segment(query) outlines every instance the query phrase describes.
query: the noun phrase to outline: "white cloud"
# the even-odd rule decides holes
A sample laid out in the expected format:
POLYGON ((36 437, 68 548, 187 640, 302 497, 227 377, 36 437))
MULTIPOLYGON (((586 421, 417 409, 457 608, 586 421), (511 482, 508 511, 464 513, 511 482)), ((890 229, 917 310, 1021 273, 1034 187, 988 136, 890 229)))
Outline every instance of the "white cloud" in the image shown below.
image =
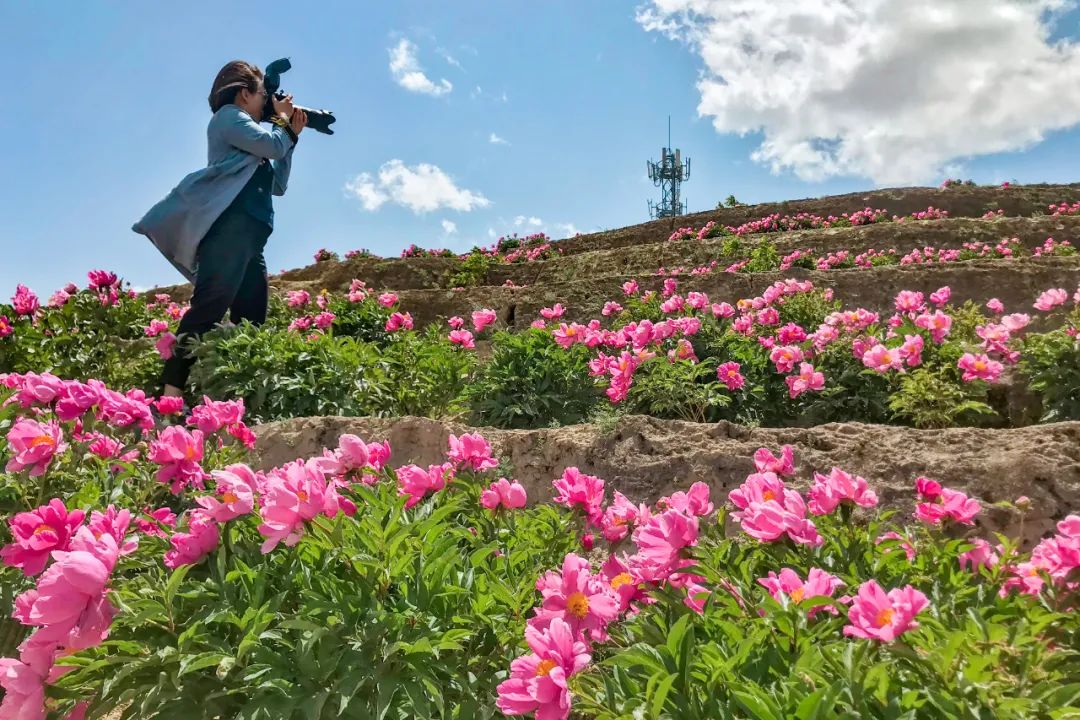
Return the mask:
POLYGON ((553 226, 559 230, 559 233, 556 235, 556 239, 560 239, 564 237, 572 237, 581 231, 572 223, 557 223, 553 226))
POLYGON ((497 237, 497 235, 493 228, 489 227, 487 230, 487 234, 489 238, 493 238, 497 237))
POLYGON ((464 69, 460 62, 455 58, 449 54, 449 52, 442 48, 438 48, 437 50, 447 63, 454 66, 463 71, 464 69))
POLYGON ((637 20, 647 31, 660 32, 686 43, 704 62, 696 87, 700 93, 699 115, 711 117, 718 132, 742 134, 761 131, 763 138, 751 157, 776 172, 791 171, 807 181, 838 175, 866 176, 880 184, 937 181, 946 165, 967 157, 1026 148, 1042 140, 1047 132, 1080 123, 1080 45, 1073 41, 1047 42, 1052 14, 1075 7, 1073 0, 658 0, 638 9, 637 20))
POLYGON ((519 215, 514 218, 514 224, 517 228, 527 224, 532 227, 539 227, 543 226, 543 221, 539 218, 534 216, 530 217, 519 215))
POLYGON ((374 211, 389 201, 407 208, 418 214, 443 208, 464 211, 490 206, 490 201, 480 193, 457 187, 453 180, 437 166, 424 163, 411 167, 407 166, 399 159, 392 159, 380 167, 376 178, 369 173, 362 173, 344 185, 345 194, 358 198, 365 210, 374 211))
POLYGON ((410 91, 438 97, 449 93, 452 89, 452 84, 444 78, 435 83, 425 75, 416 56, 418 46, 403 37, 395 47, 389 50, 390 58, 389 68, 394 79, 400 86, 410 91))
POLYGON ((503 138, 492 132, 489 137, 489 141, 491 144, 495 144, 510 145, 509 141, 508 141, 503 138))
POLYGON ((448 235, 453 234, 457 232, 457 228, 456 224, 452 221, 446 219, 442 219, 441 223, 444 233, 448 235))

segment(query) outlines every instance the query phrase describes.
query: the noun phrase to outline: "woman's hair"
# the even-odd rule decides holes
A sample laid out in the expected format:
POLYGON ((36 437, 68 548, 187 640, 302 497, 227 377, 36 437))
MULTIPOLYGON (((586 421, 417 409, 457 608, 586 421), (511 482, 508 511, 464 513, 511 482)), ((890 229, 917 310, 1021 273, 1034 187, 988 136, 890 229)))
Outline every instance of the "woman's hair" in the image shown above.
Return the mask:
POLYGON ((211 111, 215 113, 223 106, 234 102, 237 95, 241 89, 245 88, 254 93, 258 90, 258 85, 263 76, 262 70, 256 66, 243 61, 236 60, 228 63, 219 71, 215 79, 208 99, 211 111))

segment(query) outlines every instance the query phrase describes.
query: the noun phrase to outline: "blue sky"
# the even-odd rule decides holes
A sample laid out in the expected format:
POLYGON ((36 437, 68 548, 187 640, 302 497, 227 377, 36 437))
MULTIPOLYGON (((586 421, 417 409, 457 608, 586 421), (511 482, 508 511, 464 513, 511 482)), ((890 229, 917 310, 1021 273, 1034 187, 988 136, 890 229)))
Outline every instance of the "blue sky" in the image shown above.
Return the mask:
MULTIPOLYGON (((355 3, 327 0, 309 8, 293 2, 226 3, 195 0, 186 3, 0 1, 0 67, 4 68, 3 191, 0 195, 0 296, 8 297, 19 281, 46 295, 69 280, 82 284, 89 268, 113 269, 139 288, 181 281, 179 275, 130 224, 188 173, 205 165, 206 95, 221 64, 236 57, 262 65, 288 55, 294 66, 282 82, 299 103, 335 110, 337 135, 329 137, 308 131, 296 152, 288 195, 276 199, 276 226, 266 252, 271 271, 305 265, 320 246, 342 252, 361 247, 392 256, 410 243, 459 250, 491 242, 490 235, 544 229, 554 236, 625 226, 647 220, 646 200, 659 195, 645 176, 646 159, 658 159, 670 113, 673 144, 692 158, 692 176, 683 189, 691 211, 706 210, 731 193, 746 203, 847 192, 890 183, 867 157, 895 150, 897 145, 874 145, 820 173, 829 162, 797 156, 807 147, 790 140, 799 114, 778 100, 758 113, 755 88, 777 81, 731 57, 718 60, 751 84, 699 115, 703 79, 726 73, 707 44, 679 40, 680 30, 649 28, 639 15, 651 3, 586 0, 355 3), (395 159, 411 178, 426 164, 451 185, 450 196, 485 199, 464 211, 449 204, 421 213, 416 195, 378 186, 379 170, 395 159), (431 83, 424 93, 391 71, 391 53, 404 39, 408 57, 431 83), (385 201, 370 210, 345 187, 363 174, 385 201), (769 134, 788 138, 764 160, 753 157, 769 134), (744 133, 717 130, 713 120, 722 115, 725 128, 761 124, 744 133)), ((912 146, 957 143, 959 158, 935 153, 912 172, 937 185, 944 175, 924 170, 933 163, 980 182, 1067 182, 1077 180, 1080 139, 1070 58, 1055 103, 1065 108, 1037 129, 1046 139, 1036 144, 1006 118, 987 130, 983 144, 967 145, 943 129, 904 141, 912 146), (1002 147, 1019 148, 1004 152, 968 152, 1002 147)), ((849 118, 829 116, 844 103, 811 96, 814 124, 855 140, 849 118)), ((1048 24, 1049 43, 1074 41, 1078 15, 1073 9, 1048 24)), ((719 11, 683 24, 682 33, 728 25, 719 11)), ((929 100, 906 113, 912 128, 933 125, 933 117, 919 118, 929 100)), ((958 108, 950 124, 962 127, 974 104, 958 108)), ((879 127, 872 108, 863 108, 869 127, 879 127)))

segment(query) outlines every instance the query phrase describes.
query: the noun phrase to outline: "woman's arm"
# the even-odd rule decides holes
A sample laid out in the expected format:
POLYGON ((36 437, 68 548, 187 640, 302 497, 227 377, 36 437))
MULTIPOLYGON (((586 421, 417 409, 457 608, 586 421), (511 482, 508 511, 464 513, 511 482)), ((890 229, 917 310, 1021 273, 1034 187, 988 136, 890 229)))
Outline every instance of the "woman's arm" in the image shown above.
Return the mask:
POLYGON ((289 154, 295 144, 285 129, 275 126, 269 130, 262 127, 244 112, 238 111, 227 118, 221 130, 223 139, 232 146, 256 156, 273 160, 282 160, 289 154))
POLYGON ((274 179, 272 187, 272 194, 276 196, 280 196, 285 194, 291 169, 291 163, 293 152, 293 147, 290 147, 283 158, 271 161, 271 165, 273 170, 274 179))

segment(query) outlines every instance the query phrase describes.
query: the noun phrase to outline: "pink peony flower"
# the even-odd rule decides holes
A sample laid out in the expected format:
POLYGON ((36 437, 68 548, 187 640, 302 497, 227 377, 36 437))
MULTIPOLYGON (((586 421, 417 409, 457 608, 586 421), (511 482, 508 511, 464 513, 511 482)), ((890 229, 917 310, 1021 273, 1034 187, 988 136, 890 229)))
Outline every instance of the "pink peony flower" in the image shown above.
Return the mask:
POLYGON ((17 284, 16 292, 12 299, 12 304, 17 315, 24 316, 32 315, 39 309, 40 305, 38 298, 29 288, 22 284, 17 284))
POLYGON ((555 617, 544 631, 531 626, 526 627, 525 636, 532 654, 515 659, 511 664, 510 677, 498 685, 496 706, 506 715, 523 715, 534 711, 538 720, 568 720, 571 706, 571 698, 566 679, 586 667, 591 659, 585 642, 578 640, 568 624, 555 617))
POLYGON ((982 510, 979 502, 961 492, 947 488, 942 488, 936 502, 918 504, 916 508, 915 517, 920 520, 929 524, 937 524, 946 519, 967 525, 973 525, 973 518, 982 510))
POLYGON ((310 292, 303 290, 295 290, 286 292, 287 305, 291 308, 301 308, 307 306, 310 301, 310 292))
POLYGON ((698 539, 699 527, 698 519, 679 510, 671 509, 652 516, 633 531, 632 539, 638 548, 638 552, 632 559, 634 566, 638 568, 645 580, 656 582, 667 581, 684 563, 680 552, 685 548, 696 545, 698 539))
POLYGON ((492 457, 490 444, 479 434, 463 434, 460 438, 453 434, 449 435, 449 450, 447 454, 448 459, 461 467, 465 467, 475 471, 480 472, 498 467, 498 461, 492 457))
POLYGON ((576 343, 584 341, 584 332, 585 328, 577 323, 572 323, 569 325, 561 322, 559 328, 553 331, 552 335, 557 344, 565 349, 576 343))
POLYGON ((560 478, 553 481, 553 485, 558 494, 553 498, 553 502, 572 508, 579 505, 587 519, 594 525, 598 523, 602 514, 601 509, 604 498, 604 481, 597 477, 581 473, 577 467, 568 467, 560 478))
POLYGON ((1022 313, 1015 313, 1006 315, 1001 318, 1001 324, 1011 333, 1015 333, 1025 328, 1030 322, 1030 316, 1022 313))
POLYGON ((949 286, 945 286, 930 295, 931 302, 938 307, 942 307, 949 302, 951 295, 951 289, 949 286))
POLYGON ((178 494, 189 485, 195 485, 198 489, 203 489, 203 480, 206 476, 200 464, 203 458, 204 448, 204 437, 202 431, 196 430, 190 432, 177 425, 171 425, 163 430, 150 444, 147 455, 148 460, 161 466, 156 475, 159 482, 170 484, 170 489, 173 494, 178 494))
POLYGON ((781 450, 781 457, 777 458, 769 449, 763 447, 755 451, 753 458, 755 466, 760 473, 774 473, 779 476, 786 477, 794 475, 794 463, 793 448, 789 445, 784 445, 781 450))
POLYGON ((450 332, 448 337, 451 343, 460 345, 466 349, 475 349, 474 335, 468 330, 455 329, 450 332))
POLYGON ((793 371, 796 363, 800 362, 806 358, 803 352, 798 346, 781 346, 773 348, 770 354, 770 361, 774 363, 778 373, 789 373, 793 371))
POLYGON ((887 593, 873 580, 868 580, 860 586, 856 597, 849 608, 848 617, 850 624, 844 627, 843 631, 846 636, 890 642, 906 632, 918 627, 915 617, 930 604, 925 595, 911 586, 891 590, 887 593))
POLYGON ((993 298, 986 302, 986 308, 992 312, 996 314, 1003 313, 1005 308, 1003 304, 998 298, 993 298))
POLYGON ((413 330, 413 320, 410 313, 393 312, 386 321, 385 328, 386 332, 395 332, 402 329, 409 330, 413 330))
POLYGON ((637 294, 639 290, 638 284, 636 280, 630 280, 623 283, 622 288, 624 295, 629 296, 637 294))
POLYGON ((1002 363, 991 359, 984 353, 975 354, 971 353, 963 353, 957 364, 958 368, 964 371, 962 377, 963 382, 970 382, 974 380, 981 380, 994 383, 999 377, 1004 369, 1002 363))
POLYGON ((810 499, 809 508, 811 513, 818 515, 830 514, 840 503, 852 503, 861 507, 874 507, 879 503, 876 493, 868 487, 867 481, 859 476, 853 476, 834 466, 828 476, 814 473, 814 484, 809 491, 810 499))
POLYGON ((134 537, 130 540, 125 541, 131 521, 131 512, 126 509, 117 510, 115 506, 109 504, 104 513, 97 511, 91 511, 87 526, 95 539, 99 539, 105 535, 111 536, 118 547, 118 552, 121 556, 130 554, 136 550, 138 545, 138 539, 134 537))
POLYGON ((497 315, 494 309, 481 309, 473 312, 471 316, 475 332, 479 334, 486 328, 496 322, 497 315))
POLYGON ((1042 311, 1050 311, 1056 307, 1064 304, 1068 298, 1068 294, 1064 289, 1058 288, 1054 288, 1041 293, 1034 305, 1035 308, 1042 311))
POLYGON ((26 576, 34 576, 44 570, 52 551, 66 551, 70 540, 86 515, 82 510, 67 510, 62 500, 54 498, 46 504, 28 512, 17 513, 8 522, 14 542, 0 549, 0 559, 9 566, 21 569, 26 576))
POLYGON ((192 408, 191 415, 187 422, 188 426, 194 426, 205 435, 213 434, 222 428, 232 426, 242 422, 245 411, 243 400, 215 401, 204 395, 201 403, 192 408))
POLYGON ((800 366, 800 372, 798 376, 789 376, 784 379, 789 388, 789 395, 793 399, 808 391, 816 391, 824 388, 824 376, 822 372, 815 371, 814 366, 808 363, 803 362, 800 366))
POLYGON ((165 553, 164 560, 165 566, 174 570, 181 566, 198 563, 217 547, 220 541, 220 532, 217 523, 207 514, 200 510, 193 510, 188 515, 188 532, 176 532, 170 539, 171 549, 165 553))
POLYGON ((246 464, 231 464, 222 470, 216 470, 211 473, 216 481, 214 496, 201 496, 196 498, 196 502, 204 509, 205 515, 217 523, 224 523, 241 516, 251 513, 254 507, 256 494, 258 490, 258 480, 256 474, 246 464))
POLYGON ((163 507, 152 511, 148 508, 144 508, 144 513, 146 517, 138 517, 133 520, 137 530, 144 534, 163 538, 167 535, 162 528, 165 527, 172 529, 176 528, 176 522, 177 518, 174 512, 168 507, 163 507))
POLYGON ((718 380, 724 383, 729 390, 734 391, 742 388, 745 384, 745 379, 741 372, 741 367, 739 363, 732 361, 728 361, 718 366, 717 371, 717 376, 718 380))
POLYGON ((304 532, 304 524, 321 514, 333 518, 340 507, 340 498, 332 483, 328 481, 315 459, 307 461, 297 460, 266 473, 261 499, 260 515, 262 522, 257 529, 265 539, 260 550, 265 555, 281 542, 290 547, 298 543, 304 532))
POLYGON ((396 473, 398 478, 399 490, 399 495, 407 498, 405 505, 406 509, 413 507, 421 501, 429 493, 443 489, 447 481, 453 477, 453 467, 449 463, 441 465, 430 465, 426 471, 418 466, 410 464, 397 469, 396 473))
POLYGON ((526 492, 523 486, 516 481, 510 481, 505 478, 500 478, 481 492, 480 501, 482 506, 491 510, 495 510, 500 507, 504 507, 508 509, 524 508, 527 500, 526 492))
POLYGON ((155 344, 155 348, 161 358, 167 360, 173 356, 175 347, 177 340, 177 336, 171 332, 164 332, 159 338, 155 344))
POLYGON ((867 350, 863 356, 862 361, 865 366, 881 373, 891 370, 899 370, 903 369, 903 359, 899 351, 890 349, 879 343, 867 350))
POLYGON ((21 416, 15 422, 7 436, 11 457, 6 466, 6 472, 18 472, 28 468, 30 477, 39 477, 45 473, 56 454, 64 452, 67 446, 64 442, 60 425, 57 421, 38 422, 21 416))
POLYGON ((921 312, 924 308, 924 293, 906 290, 902 290, 896 297, 894 303, 896 310, 900 312, 911 313, 916 313, 921 312))
POLYGON ((604 305, 601 314, 606 317, 620 313, 623 311, 623 306, 616 302, 612 301, 607 301, 604 305))
POLYGON ((922 328, 930 331, 932 339, 936 343, 942 343, 951 331, 952 320, 951 316, 939 310, 935 310, 931 313, 925 312, 916 317, 915 322, 916 327, 922 328))
MULTIPOLYGON (((767 578, 759 578, 757 582, 766 588, 775 600, 782 603, 782 596, 788 597, 792 603, 797 604, 808 598, 822 596, 831 597, 836 589, 843 584, 840 579, 818 568, 810 568, 805 583, 795 571, 789 568, 783 568, 778 575, 770 570, 767 578)), ((821 610, 835 615, 839 613, 832 605, 818 605, 809 609, 808 615, 811 619, 821 610)))
POLYGON ((378 295, 378 303, 384 307, 389 308, 396 304, 398 301, 398 297, 396 294, 389 292, 378 295))
POLYGON ((973 548, 960 554, 958 558, 961 568, 965 570, 977 571, 980 568, 990 569, 998 563, 1000 557, 991 544, 982 538, 973 540, 973 548))
POLYGON ((184 399, 179 396, 162 396, 153 402, 160 413, 164 415, 178 415, 183 412, 184 406, 184 399))
POLYGON ((548 571, 536 584, 543 597, 542 604, 528 624, 543 631, 555 619, 565 621, 576 637, 586 633, 594 640, 601 641, 606 639, 606 626, 619 615, 619 601, 603 578, 591 573, 588 560, 570 552, 565 556, 561 572, 548 571))
POLYGON ((702 516, 712 513, 714 508, 713 504, 709 499, 710 490, 708 485, 702 482, 695 482, 687 492, 678 491, 669 496, 660 498, 657 503, 657 507, 662 510, 671 509, 678 510, 689 515, 702 516))
POLYGON ((942 490, 942 486, 938 482, 926 477, 918 477, 915 482, 916 490, 920 496, 928 500, 935 500, 941 496, 942 490))
POLYGON ((648 508, 643 505, 634 505, 620 491, 615 491, 613 502, 605 509, 600 524, 603 537, 610 542, 617 542, 626 537, 636 524, 647 521, 650 516, 648 508))
POLYGON ((540 310, 540 315, 549 320, 561 318, 566 310, 561 303, 557 303, 552 307, 545 307, 540 310))

